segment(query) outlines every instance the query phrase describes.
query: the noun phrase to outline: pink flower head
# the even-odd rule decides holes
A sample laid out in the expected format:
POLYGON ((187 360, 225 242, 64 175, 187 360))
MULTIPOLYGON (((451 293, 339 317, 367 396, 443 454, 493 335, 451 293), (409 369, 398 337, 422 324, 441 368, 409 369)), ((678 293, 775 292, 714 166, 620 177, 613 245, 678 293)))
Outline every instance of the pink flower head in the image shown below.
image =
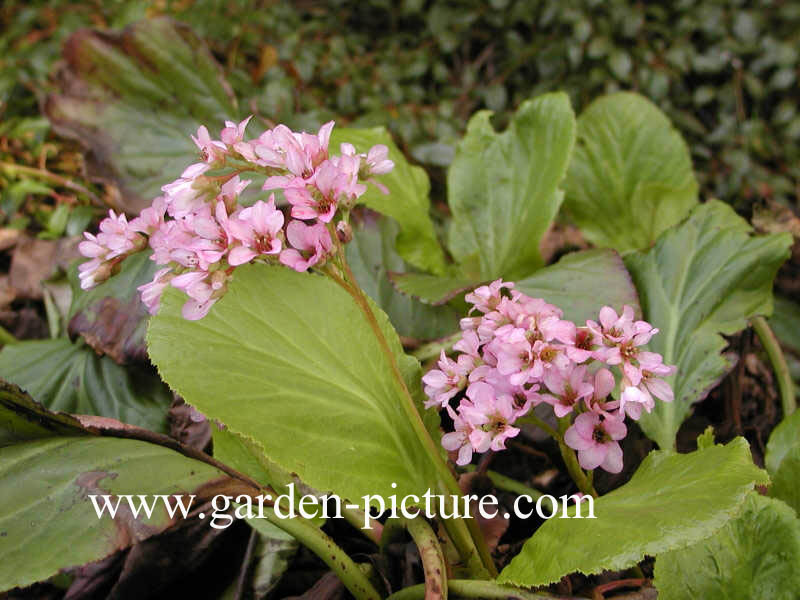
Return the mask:
POLYGON ((280 253, 280 262, 299 272, 307 271, 311 267, 325 260, 333 247, 333 243, 329 233, 325 226, 320 223, 310 226, 300 221, 294 220, 289 223, 286 229, 287 240, 292 247, 284 250, 280 253))
POLYGON ((268 202, 258 201, 253 206, 243 209, 229 221, 229 227, 234 237, 241 245, 235 247, 229 252, 228 261, 230 265, 237 266, 248 262, 259 255, 272 255, 280 253, 282 246, 280 235, 284 222, 284 214, 275 207, 274 195, 271 195, 268 202))
POLYGON ((228 277, 224 271, 216 271, 210 274, 202 271, 191 271, 175 277, 170 282, 172 286, 183 291, 189 296, 189 300, 185 303, 182 309, 182 316, 188 320, 198 320, 207 315, 210 309, 226 291, 228 277))
POLYGON ((650 394, 643 391, 636 387, 628 386, 623 391, 620 397, 619 406, 620 413, 624 414, 635 420, 639 420, 643 407, 649 414, 654 406, 654 401, 650 394))
POLYGON ((602 416, 595 412, 586 412, 577 416, 572 426, 568 428, 564 435, 564 441, 570 447, 578 451, 578 459, 582 468, 590 470, 600 467, 611 473, 619 473, 623 466, 623 453, 618 441, 624 438, 627 433, 627 428, 621 420, 609 415, 602 416))

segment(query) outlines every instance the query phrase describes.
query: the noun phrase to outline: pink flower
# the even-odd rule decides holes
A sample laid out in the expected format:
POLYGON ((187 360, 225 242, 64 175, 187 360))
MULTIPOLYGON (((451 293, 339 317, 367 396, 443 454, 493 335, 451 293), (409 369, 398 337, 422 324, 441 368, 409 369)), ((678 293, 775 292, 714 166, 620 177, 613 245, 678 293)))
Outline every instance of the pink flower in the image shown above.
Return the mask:
POLYGON ((211 139, 208 130, 205 126, 200 126, 197 131, 197 136, 191 136, 193 141, 200 151, 203 162, 210 164, 215 163, 224 159, 227 152, 227 149, 224 143, 217 141, 211 139))
POLYGON ((99 258, 94 258, 87 262, 80 264, 78 268, 79 274, 80 285, 83 290, 87 290, 102 282, 107 280, 111 276, 112 264, 105 262, 99 258))
POLYGON ((654 401, 650 394, 643 391, 636 387, 628 386, 623 391, 620 397, 619 406, 619 411, 634 420, 639 420, 643 407, 649 414, 654 406, 654 401))
POLYGON ((166 200, 160 196, 153 200, 151 206, 142 210, 138 217, 132 220, 129 225, 131 230, 150 236, 163 225, 166 211, 166 200))
POLYGON ((237 124, 231 121, 226 121, 225 123, 226 127, 222 129, 220 136, 223 143, 229 146, 233 146, 243 140, 246 127, 249 122, 252 118, 252 115, 237 124))
POLYGON ((448 358, 442 349, 438 365, 439 369, 433 369, 424 375, 422 380, 425 385, 424 390, 429 399, 425 404, 426 409, 439 404, 442 407, 446 406, 450 399, 466 386, 469 373, 474 367, 474 360, 466 355, 459 356, 457 361, 448 358))
POLYGON ((446 407, 454 423, 454 431, 444 434, 441 439, 441 443, 444 448, 449 451, 458 451, 457 464, 462 466, 468 464, 472 459, 473 453, 473 449, 469 439, 469 436, 473 428, 449 406, 446 407))
POLYGON ((169 184, 162 186, 162 190, 165 194, 168 214, 174 218, 179 218, 187 215, 198 209, 205 203, 209 196, 209 189, 198 180, 209 167, 207 163, 195 163, 183 171, 181 177, 169 184))
POLYGON ((379 175, 388 173, 394 169, 394 163, 388 158, 389 148, 381 143, 370 148, 366 156, 366 164, 370 175, 379 175))
POLYGON ((156 314, 160 304, 160 300, 164 290, 169 284, 171 278, 172 268, 164 268, 159 270, 155 273, 152 281, 142 285, 137 288, 140 293, 141 299, 150 314, 156 314))
POLYGON ((501 278, 490 284, 476 288, 473 292, 467 293, 464 298, 466 302, 473 304, 473 310, 477 310, 483 313, 488 313, 495 310, 499 306, 502 296, 502 289, 512 289, 515 284, 507 282, 503 282, 501 278))
POLYGON ((469 440, 474 450, 482 453, 490 449, 495 451, 505 449, 505 440, 514 437, 519 433, 519 429, 512 426, 514 418, 514 407, 509 397, 495 397, 493 387, 483 382, 478 382, 470 385, 466 392, 468 399, 462 401, 458 411, 461 417, 474 428, 469 434, 469 440))
POLYGON ((206 316, 211 308, 226 291, 228 276, 222 271, 216 271, 210 274, 202 271, 191 271, 173 278, 170 282, 172 286, 185 292, 190 297, 182 308, 182 316, 188 320, 198 320, 206 316))
POLYGON ((591 398, 594 392, 594 387, 587 379, 586 366, 578 366, 570 365, 563 369, 553 368, 544 372, 544 383, 550 393, 541 395, 544 401, 552 405, 556 417, 561 418, 572 412, 574 407, 583 400, 585 401, 591 398))
POLYGON ((288 225, 286 231, 287 240, 292 247, 282 251, 280 255, 280 262, 299 272, 303 272, 326 259, 334 246, 327 228, 321 223, 310 226, 301 221, 293 220, 288 225))
POLYGON ((228 256, 229 265, 237 266, 248 262, 257 256, 278 254, 282 247, 280 236, 284 222, 284 214, 275 208, 274 195, 270 195, 269 202, 258 201, 251 207, 243 209, 229 221, 229 227, 235 239, 243 245, 233 247, 228 256))
POLYGON ((611 473, 618 473, 622 470, 623 462, 623 455, 618 440, 624 438, 627 433, 627 429, 623 422, 611 416, 602 417, 597 412, 586 412, 577 416, 572 426, 568 428, 564 435, 564 441, 570 447, 578 451, 578 459, 582 468, 590 470, 600 467, 611 473))

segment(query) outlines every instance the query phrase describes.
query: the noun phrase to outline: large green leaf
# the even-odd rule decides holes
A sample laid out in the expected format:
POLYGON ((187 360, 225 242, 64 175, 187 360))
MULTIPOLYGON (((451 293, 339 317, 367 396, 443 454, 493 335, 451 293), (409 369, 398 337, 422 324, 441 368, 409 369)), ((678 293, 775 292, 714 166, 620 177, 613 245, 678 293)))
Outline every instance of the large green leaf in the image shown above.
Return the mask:
POLYGON ((66 66, 58 75, 58 92, 48 97, 45 111, 55 130, 63 135, 77 139, 90 150, 94 174, 118 184, 123 193, 125 209, 137 213, 160 193, 160 187, 177 177, 197 156, 197 150, 189 136, 203 123, 214 131, 223 126, 223 120, 237 117, 235 101, 221 69, 203 43, 188 27, 163 18, 140 21, 120 32, 102 32, 94 30, 80 30, 67 41, 64 51, 66 66))
POLYGON ((509 279, 524 277, 543 265, 538 243, 560 207, 564 194, 558 187, 564 177, 572 150, 575 134, 575 119, 567 94, 552 93, 524 102, 514 115, 507 130, 497 134, 490 122, 491 112, 481 110, 470 119, 465 137, 458 146, 455 158, 448 172, 448 200, 453 216, 448 238, 448 246, 454 258, 466 268, 466 275, 480 281, 503 277, 509 279), (474 269, 465 265, 477 265, 477 272, 470 272, 474 269))
POLYGON ((441 337, 458 329, 458 314, 450 306, 432 307, 397 292, 388 277, 388 273, 405 271, 407 266, 394 250, 394 243, 397 231, 397 224, 388 218, 382 218, 376 221, 370 219, 355 225, 353 241, 346 247, 348 261, 361 287, 388 316, 399 335, 419 339, 431 339, 441 337))
POLYGON ((0 355, 0 377, 21 386, 40 403, 50 410, 109 417, 148 429, 162 432, 167 430, 167 412, 172 399, 168 389, 151 371, 143 367, 121 367, 108 357, 99 357, 92 349, 80 342, 73 344, 67 339, 28 341, 4 347, 0 355))
POLYGON ((655 582, 660 600, 726 600, 730 599, 767 600, 792 600, 797 598, 800 586, 800 522, 791 509, 781 502, 751 492, 739 517, 732 520, 712 537, 690 547, 658 555, 655 567, 655 582))
POLYGON ((137 516, 123 503, 113 521, 107 513, 99 519, 88 494, 131 494, 135 498, 140 494, 196 494, 195 506, 217 492, 223 492, 232 480, 214 466, 184 456, 180 444, 163 436, 108 422, 85 427, 77 418, 47 410, 15 386, 0 380, 0 494, 3 500, 0 504, 0 591, 46 579, 63 569, 98 560, 171 527, 181 516, 178 512, 170 517, 162 500, 157 503, 150 518, 143 512, 137 516))
POLYGON ((359 152, 367 152, 372 145, 383 144, 389 148, 389 158, 396 164, 390 173, 376 178, 389 189, 389 194, 383 194, 375 185, 370 185, 367 191, 360 199, 367 207, 393 218, 401 226, 396 241, 396 248, 399 255, 409 263, 419 268, 436 273, 443 273, 445 266, 443 251, 437 239, 429 213, 430 205, 429 193, 430 183, 426 172, 420 167, 411 165, 396 146, 389 133, 382 126, 370 129, 334 128, 331 138, 331 150, 337 152, 339 143, 346 142, 353 144, 359 152))
POLYGON ((162 500, 150 518, 141 512, 137 519, 130 510, 121 510, 116 519, 110 519, 107 513, 99 519, 89 498, 88 494, 140 495, 203 494, 202 487, 225 477, 222 472, 204 463, 190 459, 172 450, 141 441, 90 436, 86 437, 54 437, 29 441, 0 448, 0 564, 0 590, 26 585, 48 578, 62 569, 98 560, 151 536, 173 525, 179 517, 170 518, 162 500))
POLYGON ((737 514, 754 483, 768 482, 767 474, 753 465, 747 440, 737 438, 725 446, 711 446, 689 454, 679 454, 669 451, 655 451, 648 455, 628 483, 595 501, 595 519, 553 518, 545 522, 500 575, 499 582, 535 586, 558 581, 562 576, 576 571, 586 574, 622 569, 633 565, 646 556, 683 548, 710 536, 737 514))
POLYGON ((565 207, 588 240, 599 246, 610 246, 622 252, 649 246, 661 232, 682 220, 697 202, 698 185, 693 174, 689 151, 683 139, 664 114, 648 100, 634 93, 623 92, 605 96, 593 102, 579 117, 576 148, 565 182, 565 207))
POLYGON ((588 319, 596 319, 600 309, 605 305, 610 305, 620 312, 623 305, 630 305, 637 315, 641 313, 638 296, 630 276, 620 257, 615 251, 607 249, 596 249, 571 253, 561 258, 556 264, 549 266, 522 280, 516 282, 515 289, 533 297, 542 298, 564 310, 564 317, 581 325, 588 319))
MULTIPOLYGON (((432 474, 433 465, 415 434, 402 407, 403 393, 373 332, 352 298, 332 281, 321 276, 296 273, 282 267, 254 265, 239 268, 227 293, 201 322, 186 321, 180 316, 181 295, 166 293, 159 314, 152 319, 148 335, 149 353, 165 380, 192 405, 211 418, 220 420, 231 430, 257 442, 280 468, 298 475, 305 483, 322 492, 333 491, 355 502, 365 495, 418 494, 437 482, 432 474), (188 352, 175 351, 178 344, 188 352)), ((395 352, 402 353, 399 342, 383 312, 377 314, 395 352)), ((419 375, 419 364, 411 357, 401 358, 401 370, 419 375)))
POLYGON ((661 330, 649 344, 649 350, 663 354, 665 364, 677 365, 677 373, 669 378, 676 399, 671 403, 658 402, 652 413, 643 415, 640 424, 645 433, 663 448, 672 448, 679 427, 689 413, 693 403, 702 399, 732 366, 731 360, 720 353, 728 345, 721 334, 731 335, 746 327, 749 317, 771 313, 772 306, 771 286, 777 269, 788 255, 791 238, 788 234, 753 236, 749 225, 727 205, 717 200, 696 207, 686 221, 664 233, 650 251, 632 253, 624 259, 637 287, 645 319, 661 330))

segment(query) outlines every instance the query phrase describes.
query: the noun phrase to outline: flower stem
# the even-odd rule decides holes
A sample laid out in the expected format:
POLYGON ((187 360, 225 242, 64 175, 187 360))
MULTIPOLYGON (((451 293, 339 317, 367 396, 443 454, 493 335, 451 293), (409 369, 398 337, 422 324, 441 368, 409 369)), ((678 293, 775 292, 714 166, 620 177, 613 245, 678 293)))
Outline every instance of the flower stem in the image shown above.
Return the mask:
POLYGON ((420 517, 404 520, 409 533, 417 545, 423 566, 425 581, 425 598, 446 599, 448 595, 447 566, 442 548, 436 535, 426 520, 420 517))
MULTIPOLYGON (((537 594, 529 591, 484 580, 472 580, 452 579, 448 581, 448 586, 451 596, 463 598, 475 598, 485 600, 555 600, 554 596, 537 594)), ((426 598, 424 585, 420 584, 402 589, 389 596, 386 600, 422 600, 426 598)))
MULTIPOLYGON (((432 464, 437 471, 441 483, 451 496, 461 497, 461 492, 453 473, 443 459, 438 448, 428 432, 399 368, 395 355, 392 351, 363 290, 359 287, 342 251, 339 253, 340 263, 348 281, 344 280, 329 269, 325 272, 351 295, 361 310, 374 333, 389 363, 395 379, 402 391, 405 401, 401 404, 415 433, 425 449, 432 464)), ((473 574, 479 576, 487 575, 496 576, 497 571, 485 540, 475 519, 444 519, 443 523, 467 568, 473 574)))
POLYGON ((560 452, 567 468, 568 472, 580 491, 597 499, 598 495, 591 482, 579 464, 574 450, 568 446, 563 440, 563 434, 570 425, 569 416, 559 418, 559 430, 560 438, 558 442, 560 452))
POLYGON ((793 413, 797 407, 793 380, 785 357, 781 349, 779 342, 764 317, 758 316, 751 319, 751 324, 767 354, 777 379, 780 393, 784 418, 793 413))
POLYGON ((295 538, 325 562, 334 572, 356 600, 379 600, 381 596, 358 565, 328 536, 309 521, 298 518, 280 519, 270 507, 264 507, 264 513, 268 521, 295 538))

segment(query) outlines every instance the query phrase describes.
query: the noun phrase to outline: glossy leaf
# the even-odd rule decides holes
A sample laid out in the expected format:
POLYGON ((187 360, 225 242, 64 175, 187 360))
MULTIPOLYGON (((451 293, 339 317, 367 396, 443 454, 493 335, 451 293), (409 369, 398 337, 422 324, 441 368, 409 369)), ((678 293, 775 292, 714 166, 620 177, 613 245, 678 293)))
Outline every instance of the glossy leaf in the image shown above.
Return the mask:
POLYGON ((683 548, 710 536, 737 514, 754 483, 768 482, 767 474, 753 465, 747 441, 743 438, 737 438, 725 446, 713 446, 688 454, 678 454, 668 451, 654 451, 647 456, 628 483, 597 499, 594 504, 596 519, 553 518, 545 522, 526 543, 522 550, 500 574, 499 582, 528 586, 536 586, 551 583, 572 572, 591 574, 607 570, 617 570, 632 566, 646 556, 683 548))
POLYGON ((677 373, 669 378, 675 394, 673 403, 657 402, 652 413, 643 415, 640 424, 645 433, 663 448, 672 448, 679 427, 690 411, 692 404, 704 398, 732 366, 731 360, 721 354, 728 342, 721 335, 731 335, 746 327, 749 317, 771 313, 772 307, 772 283, 778 267, 787 257, 792 238, 785 234, 753 236, 749 225, 728 206, 718 201, 711 201, 697 207, 686 221, 663 234, 651 250, 628 255, 625 261, 636 285, 645 318, 661 331, 649 343, 649 350, 663 354, 665 364, 677 365, 677 373))
POLYGON ((658 555, 655 567, 655 583, 660 600, 679 600, 701 598, 705 600, 725 600, 735 598, 746 598, 750 600, 790 600, 796 598, 800 583, 800 522, 791 509, 779 501, 750 493, 741 513, 710 538, 687 548, 658 555))
POLYGON ((435 307, 427 306, 416 299, 407 297, 396 290, 388 276, 390 272, 404 271, 408 267, 393 249, 398 227, 393 221, 387 218, 376 220, 367 220, 353 226, 354 238, 346 248, 348 261, 360 286, 388 316, 399 335, 419 339, 432 339, 446 335, 458 329, 459 315, 450 307, 435 307))
POLYGON ((189 137, 203 123, 217 132, 225 120, 237 117, 236 103, 220 68, 202 41, 186 26, 165 18, 141 21, 119 32, 103 32, 87 29, 76 32, 65 44, 64 55, 66 66, 59 75, 58 91, 47 99, 45 111, 55 130, 62 135, 78 140, 91 151, 91 166, 94 174, 117 184, 122 191, 124 209, 137 213, 161 193, 160 187, 172 180, 197 158, 197 149, 189 137))
POLYGON ((395 165, 391 172, 376 178, 388 188, 389 194, 382 193, 375 185, 371 185, 360 200, 369 208, 394 219, 401 226, 396 241, 397 253, 409 263, 419 268, 436 273, 442 273, 445 267, 443 251, 437 239, 429 213, 430 207, 430 183, 426 172, 420 167, 411 165, 396 146, 389 133, 382 127, 367 129, 341 128, 335 126, 331 138, 331 152, 338 152, 340 142, 352 143, 358 152, 367 152, 373 145, 382 144, 389 148, 389 157, 395 165))
POLYGON ((621 252, 647 247, 665 230, 682 220, 697 203, 698 186, 693 173, 689 151, 682 137, 660 110, 647 99, 634 93, 623 92, 602 97, 592 103, 579 117, 576 148, 565 182, 565 207, 586 238, 596 245, 612 247, 621 252))
POLYGON ((597 249, 575 252, 564 256, 556 263, 538 271, 533 275, 516 282, 515 289, 532 297, 541 298, 556 305, 564 311, 564 317, 581 325, 588 319, 597 319, 600 308, 606 304, 620 311, 624 305, 630 305, 639 316, 641 313, 638 296, 630 276, 620 257, 615 251, 606 249, 597 249))
POLYGON ((575 137, 575 119, 568 97, 563 93, 552 93, 524 102, 514 115, 507 130, 501 133, 495 131, 490 122, 491 112, 480 111, 470 119, 465 136, 458 146, 455 158, 448 172, 448 200, 453 216, 448 237, 448 247, 454 258, 466 268, 464 274, 479 281, 498 278, 515 279, 527 275, 544 264, 539 249, 540 239, 550 225, 561 204, 563 194, 559 187, 567 169, 575 137))
POLYGON ((123 422, 160 432, 167 431, 167 412, 172 399, 168 389, 155 375, 143 367, 123 368, 107 357, 100 357, 89 347, 79 342, 74 344, 64 338, 52 340, 26 341, 4 347, 0 355, 0 377, 18 385, 24 389, 38 402, 50 410, 115 418, 123 422))
MULTIPOLYGON (((255 441, 281 469, 297 474, 303 482, 322 492, 333 491, 351 500, 374 494, 382 495, 420 493, 434 483, 431 462, 413 432, 401 405, 404 401, 400 385, 393 378, 390 365, 367 322, 352 298, 332 281, 321 276, 296 273, 285 268, 253 265, 239 268, 227 293, 201 322, 186 321, 180 315, 181 296, 175 292, 165 295, 160 313, 152 319, 148 335, 149 352, 164 379, 191 404, 212 419, 221 420, 230 430, 255 441), (174 352, 177 341, 193 351, 188 355, 174 352)), ((403 352, 383 313, 377 315, 395 353, 403 352)), ((419 375, 419 364, 409 356, 400 360, 402 370, 419 375)))

